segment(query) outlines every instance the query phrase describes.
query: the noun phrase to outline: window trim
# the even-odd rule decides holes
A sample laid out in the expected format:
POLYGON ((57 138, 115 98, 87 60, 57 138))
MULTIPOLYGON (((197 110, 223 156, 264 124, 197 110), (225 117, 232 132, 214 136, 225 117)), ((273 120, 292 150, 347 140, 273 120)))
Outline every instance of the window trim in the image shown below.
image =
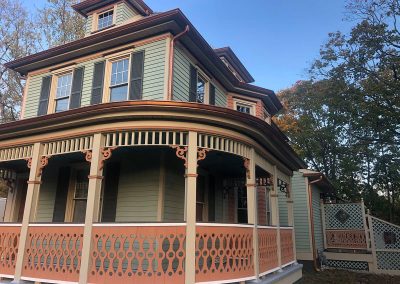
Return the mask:
POLYGON ((241 106, 249 107, 250 109, 250 115, 256 116, 256 103, 251 101, 241 100, 242 99, 233 98, 234 104, 233 106, 235 111, 238 111, 237 108, 238 105, 243 105, 241 106))
MULTIPOLYGON (((194 66, 197 70, 197 84, 199 81, 199 77, 202 78, 205 83, 204 90, 204 102, 201 104, 209 104, 209 96, 211 80, 210 79, 198 66, 194 66)), ((196 103, 200 103, 198 102, 197 101, 197 87, 196 89, 196 103)))
POLYGON ((121 60, 128 59, 128 80, 127 84, 128 90, 127 94, 126 99, 125 101, 129 101, 129 96, 130 82, 131 74, 132 54, 133 50, 128 50, 130 51, 126 51, 116 54, 111 55, 113 56, 106 57, 106 65, 104 79, 103 103, 106 103, 111 102, 111 79, 112 65, 113 63, 121 60))
POLYGON ((117 9, 115 4, 103 8, 103 9, 93 12, 92 15, 93 19, 92 20, 91 33, 93 33, 105 30, 115 26, 116 22, 116 13, 117 9), (111 25, 107 27, 101 28, 103 29, 98 29, 98 25, 99 17, 100 15, 111 11, 113 11, 113 20, 111 25))
POLYGON ((74 65, 59 69, 53 71, 50 75, 52 76, 52 80, 50 90, 49 101, 48 105, 47 114, 57 113, 56 112, 56 100, 61 99, 56 97, 59 77, 69 74, 71 74, 72 75, 71 80, 71 86, 68 105, 68 109, 66 111, 70 110, 69 109, 71 96, 73 80, 74 80, 74 69, 77 67, 75 63, 74 65))

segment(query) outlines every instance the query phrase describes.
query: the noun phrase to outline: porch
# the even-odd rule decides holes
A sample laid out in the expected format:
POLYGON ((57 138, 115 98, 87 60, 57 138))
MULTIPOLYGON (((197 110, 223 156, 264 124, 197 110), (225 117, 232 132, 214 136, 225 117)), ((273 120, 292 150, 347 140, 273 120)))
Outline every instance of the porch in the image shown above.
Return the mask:
POLYGON ((295 263, 293 220, 290 193, 290 177, 271 164, 244 141, 230 137, 190 131, 143 130, 139 131, 114 131, 32 144, 0 150, 3 172, 10 172, 7 178, 10 188, 4 223, 0 224, 0 277, 46 283, 190 283, 231 283, 255 280, 279 271, 295 263), (286 199, 287 227, 280 226, 279 197, 283 194, 286 199))

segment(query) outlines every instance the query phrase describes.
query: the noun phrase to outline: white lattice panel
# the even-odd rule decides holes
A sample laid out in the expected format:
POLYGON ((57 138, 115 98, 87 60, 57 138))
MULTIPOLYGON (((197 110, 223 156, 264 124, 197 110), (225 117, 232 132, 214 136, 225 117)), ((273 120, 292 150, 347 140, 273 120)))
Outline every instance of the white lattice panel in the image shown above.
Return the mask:
POLYGON ((347 204, 325 204, 325 209, 326 229, 364 229, 363 216, 362 207, 360 203, 351 203, 347 204))
POLYGON ((400 270, 400 251, 395 252, 381 251, 377 251, 376 253, 378 269, 383 270, 400 270))
POLYGON ((325 268, 330 268, 341 269, 359 271, 369 271, 368 263, 366 262, 353 261, 335 260, 328 260, 330 259, 326 260, 325 268))
POLYGON ((203 148, 225 152, 237 155, 242 157, 249 158, 250 156, 250 147, 242 143, 229 138, 225 138, 223 137, 198 133, 198 147, 203 148))
MULTIPOLYGON (((372 222, 372 226, 374 235, 375 247, 377 249, 389 249, 400 250, 400 227, 397 226, 371 216, 372 222), (386 243, 385 241, 386 238, 386 243)), ((400 258, 399 261, 400 263, 400 258)))

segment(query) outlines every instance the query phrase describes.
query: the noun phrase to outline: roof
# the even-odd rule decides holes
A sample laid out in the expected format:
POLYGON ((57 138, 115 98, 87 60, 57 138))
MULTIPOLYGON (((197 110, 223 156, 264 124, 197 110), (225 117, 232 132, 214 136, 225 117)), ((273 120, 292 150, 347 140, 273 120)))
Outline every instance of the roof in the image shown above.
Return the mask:
POLYGON ((337 192, 335 188, 329 180, 323 173, 307 169, 301 169, 300 172, 303 173, 303 176, 308 178, 310 182, 315 181, 317 181, 314 183, 318 185, 320 189, 333 193, 337 192))
POLYGON ((246 83, 252 83, 255 81, 254 79, 239 59, 230 47, 224 47, 222 48, 214 49, 216 53, 219 57, 225 57, 228 61, 231 66, 237 71, 240 76, 245 82, 246 83))
POLYGON ((167 12, 152 14, 137 21, 99 32, 75 41, 15 60, 5 64, 6 67, 14 70, 23 75, 35 70, 55 65, 97 52, 103 51, 146 38, 164 33, 171 33, 175 35, 180 33, 188 26, 190 27, 189 32, 184 36, 180 38, 180 41, 209 72, 215 78, 229 91, 245 95, 263 100, 268 112, 272 115, 276 114, 283 106, 273 91, 271 90, 240 82, 222 61, 214 50, 179 9, 175 9, 167 12))
MULTIPOLYGON (((92 10, 98 9, 107 5, 120 1, 121 0, 86 0, 79 3, 72 5, 72 8, 79 13, 85 17, 87 17, 89 12, 94 11, 92 10)), ((141 0, 126 0, 123 2, 125 2, 136 10, 141 14, 145 16, 153 13, 153 10, 148 6, 141 0)))

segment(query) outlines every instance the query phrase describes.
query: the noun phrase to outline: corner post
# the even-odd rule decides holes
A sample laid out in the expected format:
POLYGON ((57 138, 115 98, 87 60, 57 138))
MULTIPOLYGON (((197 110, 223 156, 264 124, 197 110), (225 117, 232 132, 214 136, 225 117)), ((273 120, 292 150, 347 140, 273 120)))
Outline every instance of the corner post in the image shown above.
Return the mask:
POLYGON ((43 145, 39 142, 34 144, 32 152, 32 159, 30 163, 30 170, 25 204, 19 242, 17 258, 14 279, 15 282, 20 282, 22 275, 23 265, 28 235, 29 223, 35 220, 39 197, 41 181, 41 172, 43 168, 41 164, 41 160, 43 152, 43 145))
POLYGON ((375 239, 373 227, 373 223, 371 215, 369 209, 368 211, 368 215, 367 213, 369 226, 370 227, 370 231, 371 249, 373 262, 372 266, 373 267, 369 266, 370 271, 374 273, 377 273, 378 271, 377 259, 376 252, 375 239))
POLYGON ((370 239, 368 231, 367 221, 365 211, 364 199, 362 197, 361 202, 361 207, 363 222, 363 224, 365 232, 365 237, 367 246, 367 250, 370 250, 371 248, 370 243, 370 239))
POLYGON ((198 139, 197 132, 190 131, 188 137, 187 167, 185 177, 186 204, 185 208, 186 216, 186 247, 185 270, 185 284, 194 284, 195 282, 196 256, 195 258, 196 240, 196 201, 197 179, 197 151, 198 139))
POLYGON ((288 190, 289 194, 289 195, 287 199, 288 220, 288 226, 292 227, 292 238, 293 252, 293 257, 295 262, 297 260, 296 247, 295 229, 294 224, 294 205, 292 189, 292 177, 290 177, 290 182, 288 190))
POLYGON ((253 254, 254 264, 254 273, 257 281, 259 278, 259 254, 258 231, 258 211, 256 183, 256 175, 255 154, 254 149, 250 149, 249 161, 246 179, 247 197, 248 213, 248 224, 253 224, 253 250, 254 256, 253 254))
POLYGON ((90 167, 90 173, 89 177, 87 205, 86 211, 83 242, 82 248, 81 265, 79 279, 79 284, 84 284, 88 283, 88 278, 90 266, 90 254, 92 243, 92 233, 93 223, 99 221, 99 214, 101 191, 102 181, 103 177, 102 160, 102 148, 104 145, 104 137, 100 132, 93 135, 93 142, 92 157, 90 167))
POLYGON ((282 266, 281 244, 280 224, 279 215, 278 185, 278 172, 276 164, 273 169, 273 190, 270 194, 271 200, 271 205, 272 225, 275 225, 277 229, 277 246, 278 264, 281 270, 282 266))

